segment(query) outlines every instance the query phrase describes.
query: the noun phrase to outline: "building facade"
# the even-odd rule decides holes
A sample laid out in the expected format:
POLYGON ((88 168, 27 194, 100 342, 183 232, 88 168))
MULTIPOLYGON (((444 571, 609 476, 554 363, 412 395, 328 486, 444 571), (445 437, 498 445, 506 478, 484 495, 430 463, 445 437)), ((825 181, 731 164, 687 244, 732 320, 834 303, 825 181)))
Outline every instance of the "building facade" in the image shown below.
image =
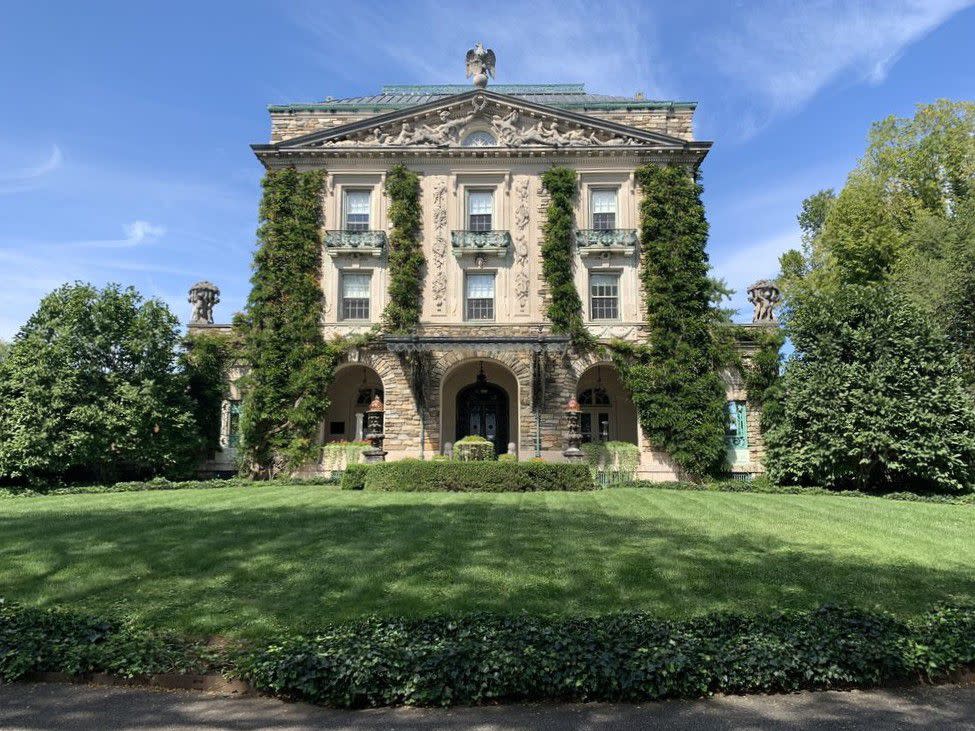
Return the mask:
MULTIPOLYGON (((577 171, 580 191, 576 204, 575 285, 583 301, 585 325, 599 341, 645 339, 639 268, 638 212, 640 196, 634 170, 647 163, 678 164, 695 173, 712 144, 693 138, 694 103, 589 94, 581 84, 484 86, 476 73, 474 86, 386 86, 379 95, 270 107, 271 142, 252 146, 264 168, 325 169, 322 287, 325 299, 323 325, 327 338, 370 331, 379 323, 387 300, 388 202, 383 192, 386 172, 399 163, 420 174, 425 268, 420 326, 408 336, 381 336, 371 345, 350 352, 329 389, 330 409, 320 436, 325 442, 361 439, 364 412, 378 395, 384 405, 386 459, 447 454, 458 439, 476 433, 494 442, 496 452, 561 461, 567 425, 566 404, 574 397, 581 408, 579 425, 583 441, 622 441, 640 445, 640 477, 665 480, 678 477, 673 463, 643 437, 634 406, 611 361, 573 349, 567 337, 553 334, 546 318, 548 291, 542 272, 542 232, 548 201, 540 176, 555 164, 577 171)), ((761 472, 761 439, 738 374, 728 373, 729 451, 733 472, 761 472)), ((234 385, 224 409, 224 448, 211 468, 232 463, 238 395, 234 385)), ((197 316, 191 328, 216 327, 197 316)))

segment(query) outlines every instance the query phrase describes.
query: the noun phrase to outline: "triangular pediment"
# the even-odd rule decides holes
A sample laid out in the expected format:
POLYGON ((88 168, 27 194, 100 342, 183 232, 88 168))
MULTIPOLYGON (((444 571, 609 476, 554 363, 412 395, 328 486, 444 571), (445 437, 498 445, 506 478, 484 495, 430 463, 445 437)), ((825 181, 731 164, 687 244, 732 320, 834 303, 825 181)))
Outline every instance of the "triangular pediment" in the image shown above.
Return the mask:
POLYGON ((589 148, 630 147, 677 150, 696 148, 701 144, 527 101, 516 97, 477 89, 428 103, 297 137, 271 145, 254 147, 282 151, 320 150, 334 148, 402 149, 523 148, 589 148))

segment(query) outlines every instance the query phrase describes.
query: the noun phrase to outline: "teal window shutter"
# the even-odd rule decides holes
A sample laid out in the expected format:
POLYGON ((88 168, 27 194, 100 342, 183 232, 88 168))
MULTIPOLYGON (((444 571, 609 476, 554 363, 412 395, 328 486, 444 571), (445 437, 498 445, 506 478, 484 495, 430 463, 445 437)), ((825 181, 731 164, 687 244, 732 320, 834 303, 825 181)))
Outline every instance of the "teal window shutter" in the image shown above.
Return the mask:
MULTIPOLYGON (((747 450, 748 446, 747 419, 747 407, 745 401, 729 401, 727 405, 728 409, 728 418, 726 434, 726 441, 729 449, 737 450, 747 450)), ((744 454, 745 461, 747 461, 747 454, 744 454)))

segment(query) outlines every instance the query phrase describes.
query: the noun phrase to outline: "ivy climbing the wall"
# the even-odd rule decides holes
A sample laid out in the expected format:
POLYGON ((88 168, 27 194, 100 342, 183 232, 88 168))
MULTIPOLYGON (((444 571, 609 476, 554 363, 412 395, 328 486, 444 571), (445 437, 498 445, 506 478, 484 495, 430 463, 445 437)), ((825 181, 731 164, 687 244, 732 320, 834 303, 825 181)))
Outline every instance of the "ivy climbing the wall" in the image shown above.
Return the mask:
POLYGON ((221 423, 221 406, 226 393, 229 368, 235 356, 236 344, 231 336, 202 332, 188 335, 185 341, 184 366, 189 382, 188 387, 190 397, 193 401, 197 424, 203 441, 204 458, 209 458, 219 446, 221 423))
POLYGON ((322 330, 323 291, 321 287, 322 253, 320 234, 325 173, 321 170, 299 172, 292 168, 269 171, 264 178, 257 251, 253 263, 252 287, 245 311, 234 322, 242 337, 242 356, 251 369, 243 382, 241 425, 243 456, 248 471, 255 477, 274 477, 320 457, 319 429, 328 409, 327 389, 343 347, 325 342, 322 330))
POLYGON ((385 190, 389 200, 389 215, 392 226, 389 238, 388 266, 389 270, 389 300, 383 314, 384 328, 391 333, 403 334, 414 331, 419 322, 422 302, 423 272, 425 261, 420 242, 422 219, 419 176, 402 165, 395 165, 386 175, 385 190))
POLYGON ((544 278, 548 286, 550 301, 547 312, 554 334, 568 334, 576 346, 590 346, 594 344, 594 339, 583 324, 582 303, 574 282, 572 245, 574 224, 574 202, 578 191, 577 176, 574 170, 556 165, 542 175, 543 186, 550 198, 543 230, 542 254, 544 278))
POLYGON ((743 373, 749 400, 760 412, 760 423, 762 432, 767 432, 778 419, 781 409, 781 383, 780 374, 782 358, 781 349, 785 341, 785 335, 778 327, 754 333, 757 346, 748 363, 744 364, 741 369, 743 373))
POLYGON ((716 330, 720 319, 711 298, 715 287, 708 275, 709 264, 706 249, 708 227, 701 198, 702 190, 685 167, 645 165, 635 172, 643 194, 640 206, 641 280, 644 292, 648 333, 647 344, 639 345, 617 342, 613 349, 613 358, 638 410, 644 434, 655 447, 665 450, 682 470, 695 477, 720 474, 725 464, 725 386, 717 373, 727 353, 716 330))

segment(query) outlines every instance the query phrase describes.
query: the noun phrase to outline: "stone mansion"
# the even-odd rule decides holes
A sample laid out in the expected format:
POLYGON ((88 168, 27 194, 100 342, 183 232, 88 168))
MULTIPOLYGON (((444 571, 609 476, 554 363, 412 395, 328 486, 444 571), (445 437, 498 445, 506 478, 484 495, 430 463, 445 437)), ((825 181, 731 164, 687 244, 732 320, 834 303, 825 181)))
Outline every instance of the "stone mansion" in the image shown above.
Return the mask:
MULTIPOLYGON (((612 362, 574 352, 567 336, 554 335, 546 318, 546 292, 540 249, 547 202, 540 175, 556 163, 576 170, 580 189, 575 212, 575 285, 582 298, 586 326, 599 341, 645 337, 638 271, 641 253, 637 229, 640 194, 633 171, 647 162, 683 165, 692 173, 703 163, 712 143, 693 139, 694 103, 588 93, 582 84, 489 85, 475 74, 475 85, 385 86, 378 94, 270 107, 271 141, 251 147, 264 168, 325 169, 322 286, 326 301, 322 318, 326 337, 364 332, 379 324, 387 296, 388 202, 382 190, 387 169, 400 162, 421 176, 422 244, 426 261, 420 326, 409 335, 386 335, 346 356, 329 388, 330 409, 320 435, 325 442, 362 439, 363 414, 378 395, 384 405, 386 459, 426 458, 449 451, 458 438, 477 433, 492 441, 498 453, 512 452, 520 459, 562 460, 565 446, 566 404, 574 397, 582 410, 578 422, 582 441, 625 441, 641 446, 640 477, 672 480, 676 473, 668 457, 643 439, 635 408, 612 362)), ((762 441, 738 374, 726 374, 729 409, 728 448, 733 472, 759 473, 762 441)), ((232 382, 224 411, 222 445, 212 469, 232 469, 239 393, 232 382)), ((195 309, 191 329, 228 327, 212 324, 211 308, 195 309)))

